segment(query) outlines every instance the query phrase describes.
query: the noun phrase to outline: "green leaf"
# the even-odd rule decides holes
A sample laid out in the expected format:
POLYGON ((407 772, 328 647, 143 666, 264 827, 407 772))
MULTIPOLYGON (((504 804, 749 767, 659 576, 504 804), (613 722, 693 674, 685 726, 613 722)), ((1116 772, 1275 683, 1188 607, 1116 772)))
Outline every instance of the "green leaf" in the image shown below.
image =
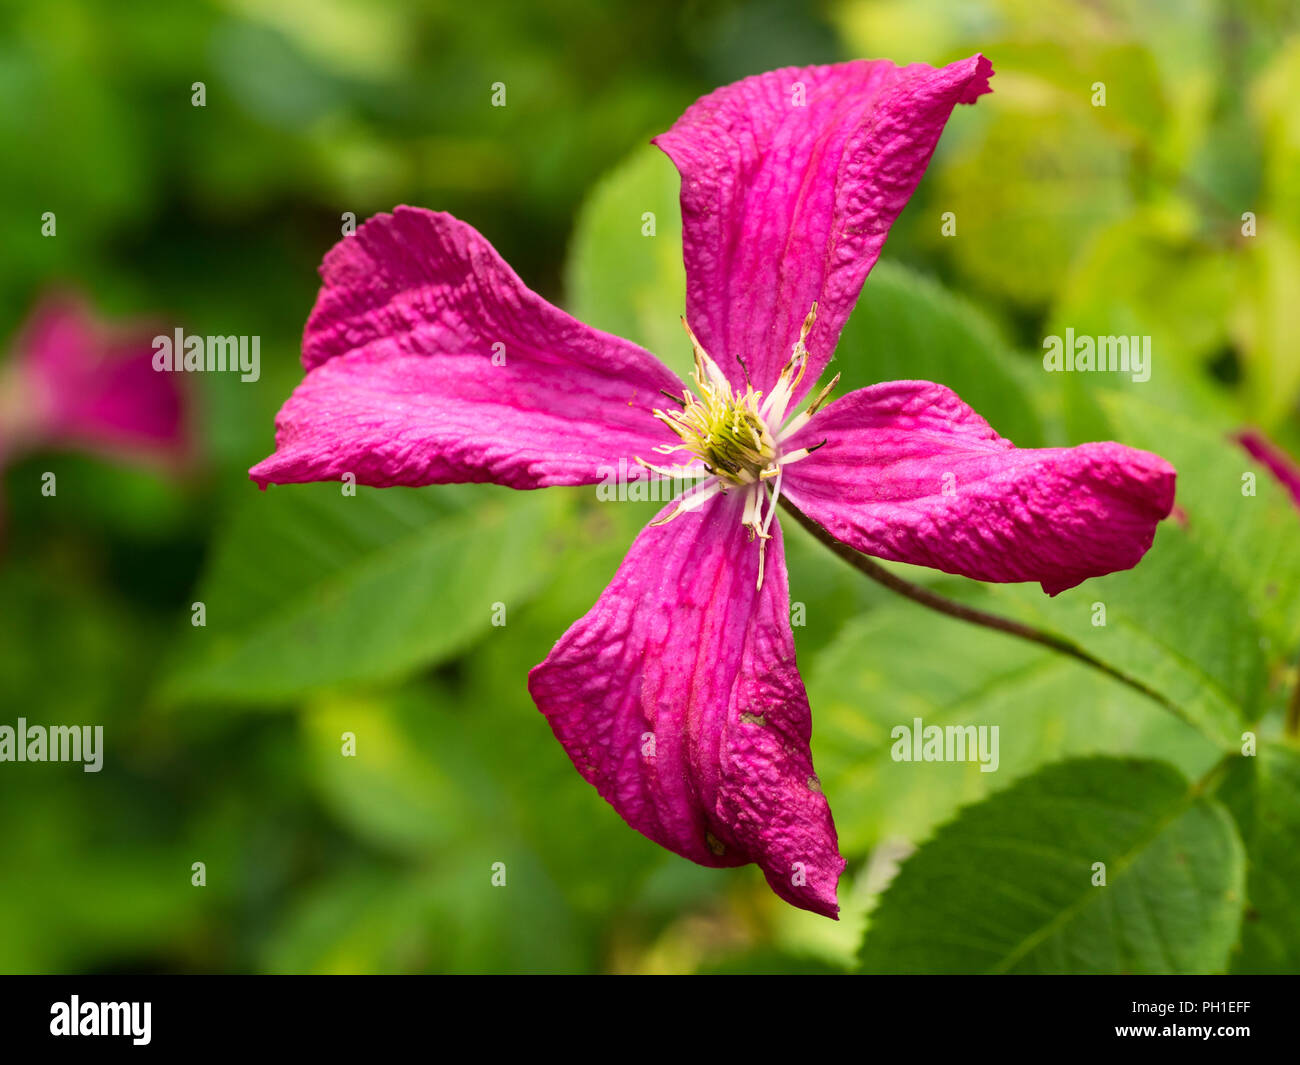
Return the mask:
POLYGON ((1028 642, 896 601, 848 623, 830 646, 814 658, 806 677, 813 709, 815 758, 822 787, 832 804, 843 850, 860 855, 889 840, 919 841, 959 808, 1056 759, 1091 754, 1159 755, 1192 775, 1202 773, 1219 755, 1215 747, 1156 702, 1087 665, 1028 642), (896 729, 910 730, 918 717, 923 726, 997 728, 996 768, 985 772, 973 755, 964 762, 895 760, 896 729))
POLYGON ((1242 731, 1263 712, 1268 677, 1259 628, 1249 614, 1249 602, 1223 569, 1219 559, 1186 530, 1167 522, 1159 528, 1153 548, 1135 569, 1092 579, 1051 599, 1032 586, 995 586, 991 612, 1006 614, 1065 639, 1089 655, 1162 696, 1192 725, 1225 750, 1238 747, 1242 731))
POLYGON ((1244 758, 1234 763, 1232 776, 1220 791, 1236 819, 1245 843, 1248 872, 1246 892, 1248 901, 1242 927, 1241 943, 1232 963, 1233 972, 1293 974, 1300 970, 1300 852, 1296 845, 1300 837, 1300 752, 1293 748, 1265 743, 1254 758, 1244 758))
POLYGON ((905 862, 872 918, 861 957, 864 971, 898 973, 1222 973, 1238 931, 1245 880, 1244 849, 1227 810, 1159 762, 1094 758, 1056 764, 964 811, 905 862), (1104 863, 1105 884, 1098 885, 1098 863, 1104 863))
POLYGON ((889 261, 878 263, 868 278, 857 305, 842 334, 831 369, 842 374, 842 391, 890 380, 928 380, 949 386, 991 423, 998 432, 1024 447, 1042 446, 1042 427, 1020 379, 1018 362, 992 326, 977 310, 933 281, 889 261))
POLYGON ((338 485, 294 485, 254 494, 223 534, 195 599, 205 605, 206 626, 193 628, 185 618, 179 660, 163 690, 165 700, 281 701, 336 684, 397 679, 457 654, 490 628, 496 602, 511 610, 533 593, 545 576, 565 511, 564 496, 548 492, 520 493, 485 486, 379 490, 363 488, 346 497, 338 485))
POLYGON ((593 188, 578 217, 565 273, 569 309, 579 320, 640 344, 684 377, 691 369, 690 349, 679 321, 686 307, 678 174, 668 157, 648 143, 631 154, 593 188))

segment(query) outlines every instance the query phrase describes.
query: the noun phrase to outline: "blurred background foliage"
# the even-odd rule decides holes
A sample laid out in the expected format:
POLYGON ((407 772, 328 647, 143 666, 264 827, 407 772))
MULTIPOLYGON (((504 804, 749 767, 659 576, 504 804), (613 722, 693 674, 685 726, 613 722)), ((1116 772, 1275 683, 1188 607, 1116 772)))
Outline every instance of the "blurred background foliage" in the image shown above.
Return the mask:
MULTIPOLYGON (((97 776, 62 764, 0 767, 0 971, 836 971, 853 967, 873 905, 900 860, 962 808, 1065 756, 1155 757, 1194 779, 1249 725, 1276 737, 1300 639, 1296 512, 1262 472, 1258 506, 1243 507, 1234 430, 1253 424, 1298 455, 1300 376, 1300 17, 1285 0, 1051 3, 1028 0, 848 0, 818 4, 407 3, 396 0, 48 0, 0 7, 0 325, 10 338, 45 289, 74 285, 111 318, 160 317, 193 333, 262 337, 262 379, 192 378, 202 466, 179 480, 73 453, 32 455, 5 471, 0 589, 0 722, 103 723, 108 753, 97 776), (910 576, 1064 633, 1177 703, 1183 719, 1096 671, 890 599, 790 528, 792 598, 807 608, 795 639, 814 709, 814 751, 849 860, 838 925, 787 908, 751 869, 704 871, 661 850, 627 828, 574 771, 526 694, 526 672, 600 593, 653 504, 598 504, 590 490, 519 494, 489 487, 342 494, 332 485, 255 491, 245 471, 272 448, 274 412, 301 375, 296 352, 323 253, 338 239, 344 211, 361 218, 403 202, 451 211, 483 232, 531 286, 586 320, 644 343, 678 368, 685 360, 676 172, 646 141, 710 88, 773 67, 869 56, 940 64, 980 50, 995 63, 994 95, 956 113, 914 201, 902 215, 836 354, 846 389, 901 376, 945 381, 1022 446, 1114 438, 1162 452, 1178 464, 1186 524, 1167 523, 1144 566, 1047 601, 1036 588, 980 588, 929 573, 910 576), (1002 725, 1001 771, 889 760, 889 726, 916 717, 1002 725), (1042 337, 1070 326, 1079 334, 1153 336, 1152 379, 1042 373, 1042 337), (1087 625, 1091 601, 1106 600, 1116 621, 1100 633, 1087 625), (58 498, 40 496, 42 471, 58 473, 58 498), (57 212, 58 237, 41 237, 39 217, 57 212), (342 733, 357 735, 357 758, 340 757, 342 733), (493 82, 506 83, 507 107, 489 106, 493 82), (192 602, 206 603, 207 626, 190 626, 192 602), (193 82, 206 83, 206 107, 190 106, 193 82), (656 212, 656 236, 641 236, 642 212, 656 212), (190 886, 195 861, 206 863, 207 886, 190 886)), ((1234 831, 1214 819, 1185 827, 1226 864, 1222 890, 1241 891, 1241 843, 1294 863, 1269 826, 1297 824, 1275 781, 1300 781, 1288 747, 1277 745, 1266 777, 1233 779, 1234 831)), ((1159 967, 1297 966, 1300 935, 1250 882, 1266 919, 1237 946, 1236 915, 1159 967)), ((1096 764, 1084 761, 1078 786, 1098 788, 1096 764)))

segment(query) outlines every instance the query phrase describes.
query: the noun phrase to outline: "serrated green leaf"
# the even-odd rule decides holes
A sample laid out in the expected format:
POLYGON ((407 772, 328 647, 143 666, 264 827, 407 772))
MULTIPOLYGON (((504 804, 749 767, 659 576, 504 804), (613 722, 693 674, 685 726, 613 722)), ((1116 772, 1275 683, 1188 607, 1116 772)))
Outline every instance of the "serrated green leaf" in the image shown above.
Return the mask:
POLYGON ((1262 634, 1249 613, 1248 601, 1222 568, 1219 559, 1180 527, 1167 523, 1159 528, 1153 548, 1136 568, 1094 579, 1051 599, 1029 586, 994 585, 991 612, 1006 614, 1065 639, 1085 653, 1163 697, 1187 721, 1224 749, 1236 749, 1243 730, 1263 712, 1268 673, 1261 646, 1262 634))
POLYGON ((1157 762, 1094 758, 1056 764, 965 810, 906 861, 872 917, 861 958, 864 971, 896 973, 1207 973, 1224 971, 1238 931, 1245 880, 1244 848, 1229 815, 1219 802, 1204 796, 1172 768, 1157 762), (1099 883, 1099 863, 1104 863, 1105 885, 1099 883))
POLYGON ((832 804, 843 850, 858 855, 888 840, 918 841, 958 809, 1057 758, 1094 754, 1158 755, 1190 773, 1202 773, 1217 757, 1216 748, 1154 701, 1085 664, 1022 640, 938 615, 912 604, 895 602, 849 623, 830 646, 814 659, 806 677, 814 716, 814 752, 823 790, 832 804), (915 718, 924 726, 997 728, 996 767, 986 771, 973 753, 965 762, 895 760, 896 729, 912 730, 915 718))

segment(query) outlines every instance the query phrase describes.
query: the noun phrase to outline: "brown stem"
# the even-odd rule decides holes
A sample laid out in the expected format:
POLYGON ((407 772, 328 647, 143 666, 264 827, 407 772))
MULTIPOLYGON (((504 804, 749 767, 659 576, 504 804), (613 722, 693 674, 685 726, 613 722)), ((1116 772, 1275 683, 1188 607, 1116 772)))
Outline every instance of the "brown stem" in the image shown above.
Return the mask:
MULTIPOLYGON (((965 605, 897 576, 865 555, 833 537, 827 530, 793 506, 787 498, 781 498, 781 506, 812 536, 861 573, 893 591, 924 606, 957 619, 1005 633, 1046 647, 1074 658, 1112 677, 1164 706, 1181 719, 1186 719, 1180 708, 1163 695, 1093 656, 1066 639, 1011 619, 991 614, 965 605)), ((1293 708, 1300 719, 1300 697, 1293 704, 1293 708)))

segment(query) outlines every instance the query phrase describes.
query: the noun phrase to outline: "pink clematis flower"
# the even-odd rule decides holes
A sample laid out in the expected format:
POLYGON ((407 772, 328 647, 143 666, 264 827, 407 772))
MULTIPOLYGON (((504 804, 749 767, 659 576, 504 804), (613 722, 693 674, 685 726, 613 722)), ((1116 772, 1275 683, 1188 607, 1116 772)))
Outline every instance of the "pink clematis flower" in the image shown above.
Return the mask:
POLYGON ((0 463, 22 452, 43 448, 73 448, 111 457, 125 458, 176 467, 189 455, 184 398, 171 376, 155 372, 152 366, 152 330, 137 326, 111 327, 99 321, 88 306, 76 297, 63 294, 49 297, 40 303, 19 337, 13 359, 0 372, 0 463))
POLYGON ((1238 433, 1235 438, 1248 454, 1264 465, 1290 494, 1297 507, 1300 507, 1300 467, 1279 447, 1257 430, 1250 429, 1238 433))
POLYGON ((913 380, 876 385, 824 405, 829 385, 805 405, 896 216, 911 197, 953 108, 989 91, 990 63, 977 55, 941 69, 868 61, 778 71, 746 79, 702 98, 657 142, 681 171, 688 330, 695 355, 694 393, 651 355, 631 343, 583 325, 529 291, 478 232, 448 215, 404 207, 373 219, 330 251, 303 343, 306 377, 279 413, 275 453, 250 471, 260 485, 355 477, 379 486, 490 481, 519 488, 596 483, 623 458, 665 475, 689 468, 701 479, 639 535, 605 593, 529 675, 530 692, 578 769, 633 827, 669 849, 709 867, 759 863, 775 893, 797 906, 834 917, 843 858, 810 755, 811 711, 796 664, 777 500, 782 494, 845 543, 870 554, 993 581, 1040 581, 1051 594, 1140 560, 1173 502, 1174 470, 1158 457, 1112 444, 1042 450, 1018 450, 944 386, 913 380), (505 366, 490 358, 504 344, 505 366))

